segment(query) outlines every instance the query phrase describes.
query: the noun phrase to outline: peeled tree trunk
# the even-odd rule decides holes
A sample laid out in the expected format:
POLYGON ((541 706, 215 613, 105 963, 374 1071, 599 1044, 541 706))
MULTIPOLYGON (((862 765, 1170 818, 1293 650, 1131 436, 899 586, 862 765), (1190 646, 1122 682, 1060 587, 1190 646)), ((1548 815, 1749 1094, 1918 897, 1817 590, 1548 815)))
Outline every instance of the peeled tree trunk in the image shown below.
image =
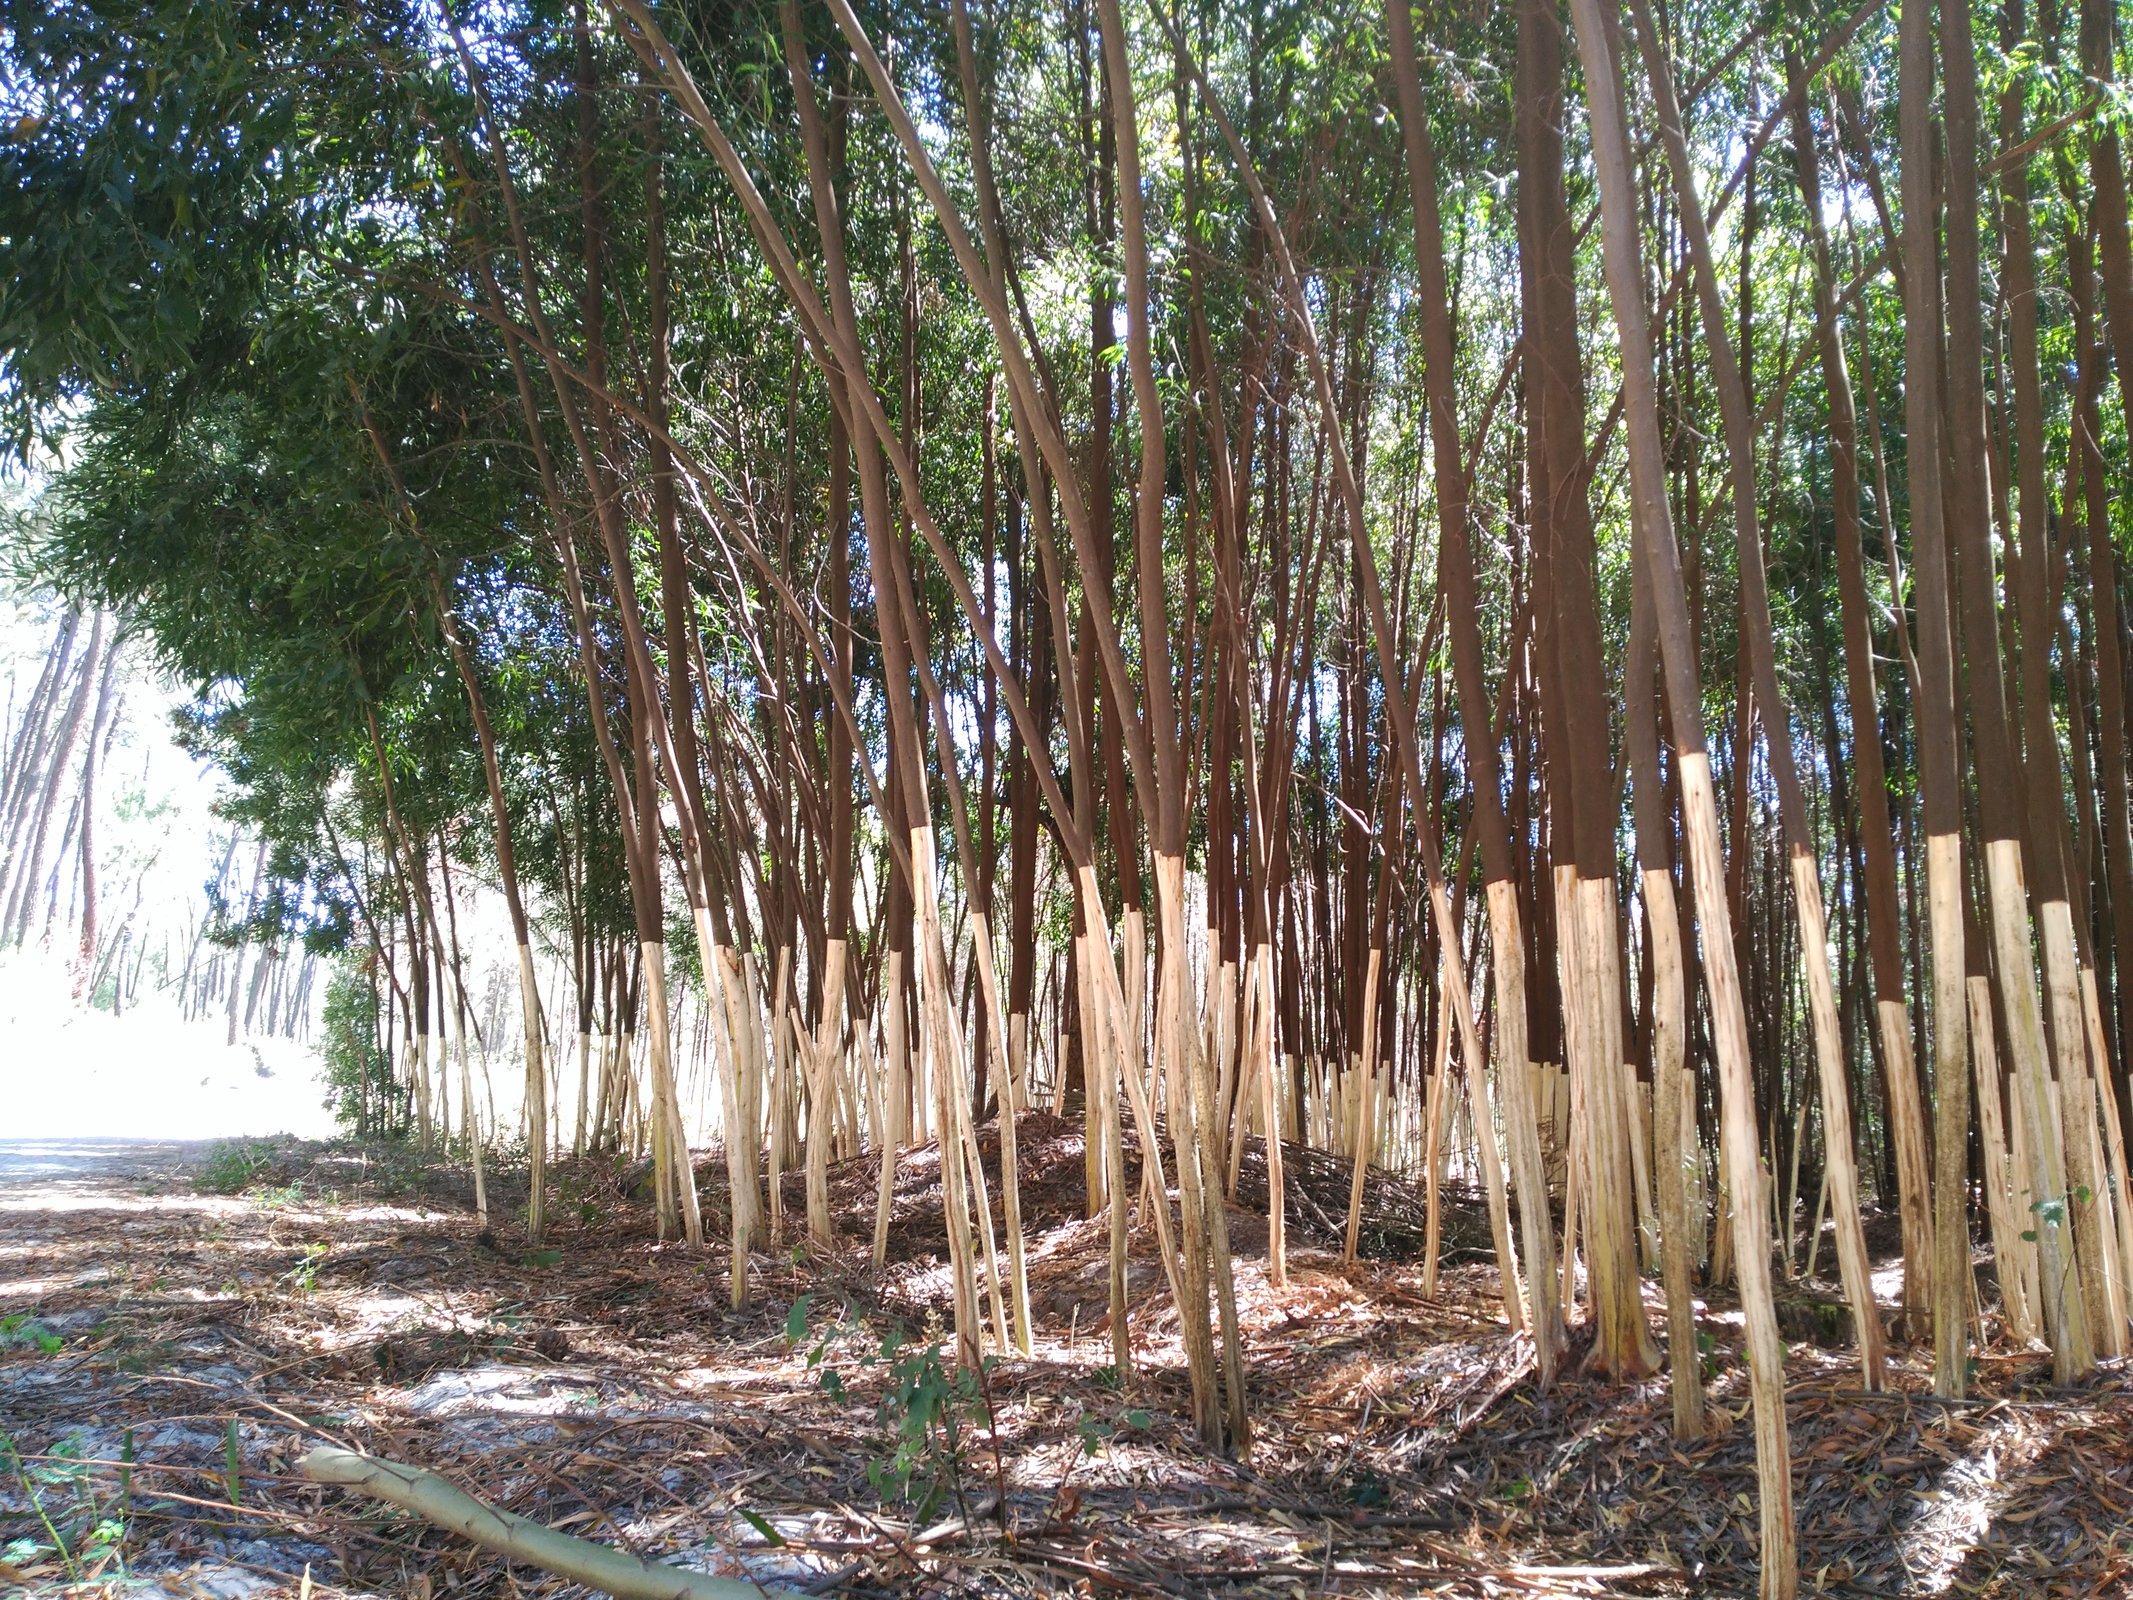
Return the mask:
POLYGON ((1550 0, 1521 0, 1513 93, 1518 169, 1518 262, 1523 324, 1519 355, 1526 383, 1528 497, 1543 741, 1550 769, 1547 797, 1565 1055, 1577 1091, 1569 1135, 1585 1165, 1582 1212, 1593 1367, 1620 1377, 1640 1377, 1658 1365, 1638 1285, 1628 1129, 1632 1112, 1622 1082, 1622 951, 1616 907, 1616 842, 1605 659, 1597 617, 1597 546, 1588 497, 1586 396, 1573 265, 1574 237, 1565 191, 1564 84, 1559 15, 1550 0))
POLYGON ((1275 1066, 1275 1026, 1272 946, 1261 943, 1249 965, 1257 1001, 1253 1057, 1260 1095, 1260 1112, 1269 1173, 1268 1266, 1270 1281, 1278 1288, 1288 1285, 1285 1212, 1285 1185, 1282 1118, 1275 1066))
POLYGON ((707 998, 717 1022, 714 1034, 724 1062, 717 1073, 730 1197, 730 1240, 733 1257, 730 1291, 735 1308, 747 1303, 747 1255, 764 1238, 763 1205, 757 1169, 760 1145, 744 1062, 754 1021, 752 997, 748 996, 741 961, 731 947, 718 941, 708 909, 695 909, 699 948, 707 953, 704 976, 709 989, 707 998))
MULTIPOLYGON (((1183 872, 1186 841, 1185 766, 1172 681, 1173 666, 1164 583, 1165 416, 1154 370, 1148 249, 1139 146, 1139 117, 1119 0, 1096 0, 1105 65, 1104 85, 1118 173, 1118 202, 1128 320, 1127 359, 1141 441, 1134 520, 1145 715, 1131 725, 1140 737, 1137 794, 1149 825, 1157 889, 1164 981, 1158 992, 1158 1052, 1166 1050, 1160 1019, 1168 1016, 1169 1083, 1189 1082, 1189 1140, 1177 1141, 1173 1098, 1173 1133, 1183 1204, 1188 1287, 1198 1275, 1194 1264, 1203 1260, 1212 1281, 1222 1341, 1222 1386, 1227 1402, 1219 1418, 1213 1409, 1211 1381, 1196 1382, 1202 1438, 1248 1456, 1250 1441, 1241 1344, 1229 1248, 1221 1154, 1226 1121, 1213 1089, 1211 1065, 1195 1049, 1195 999, 1186 962, 1183 872)), ((1114 1161, 1113 1212, 1120 1254, 1125 1204, 1122 1161, 1114 1161)), ((1137 1037, 1116 1053, 1117 1071, 1130 1081, 1139 1075, 1137 1037)), ((1183 1314, 1195 1345, 1207 1310, 1196 1292, 1183 1314)), ((1117 1092, 1107 1079, 1110 1137, 1117 1137, 1117 1092)), ((1122 703, 1123 670, 1111 674, 1114 704, 1122 703)), ((1144 1143, 1154 1142, 1153 1118, 1140 1120, 1144 1143)), ((1112 975, 1107 945, 1102 951, 1107 989, 1112 975)), ((1115 1014, 1123 1021, 1134 1014, 1121 1004, 1115 1014)))
POLYGON ((820 1018, 813 1040, 804 1040, 808 1089, 808 1121, 805 1146, 808 1234, 818 1248, 829 1249, 834 1243, 827 1173, 835 1118, 836 1082, 844 1051, 847 943, 834 937, 826 942, 820 1018))
POLYGON ((1697 1440, 1705 1430, 1705 1411, 1691 1272, 1701 1251, 1700 1205, 1692 1218, 1688 1171, 1701 1160, 1695 1117, 1695 1081, 1687 1050, 1688 992, 1681 920, 1673 869, 1673 834, 1658 763, 1656 618, 1648 567, 1640 565, 1633 575, 1633 613, 1626 667, 1625 758, 1629 764, 1646 933, 1651 954, 1650 1040, 1656 1201, 1659 1214, 1661 1271, 1667 1307, 1673 1431, 1678 1440, 1697 1440))
MULTIPOLYGON (((1622 352, 1636 559, 1650 575, 1673 732, 1720 1079, 1722 1140, 1732 1170, 1752 1183, 1759 1161, 1752 1064, 1727 898, 1718 812, 1705 741, 1686 594, 1672 523, 1646 306, 1636 187, 1613 29, 1599 0, 1573 0, 1572 14, 1585 77, 1595 164, 1599 177, 1606 276, 1622 352)), ((1798 1589, 1798 1562, 1784 1396, 1783 1355, 1769 1273, 1769 1238, 1761 1205, 1742 1202, 1732 1213, 1755 1425, 1763 1600, 1792 1600, 1798 1589)))
POLYGON ((1350 1193, 1345 1232, 1344 1260, 1351 1263, 1357 1258, 1366 1176, 1372 1151, 1374 1123, 1373 1093, 1377 1058, 1378 988, 1384 955, 1384 950, 1374 943, 1369 951, 1363 990, 1363 1038, 1358 1063, 1358 1104, 1353 1135, 1353 1158, 1350 1193))
POLYGON ((1943 464, 1941 271, 1935 165, 1933 14, 1930 6, 1915 5, 1902 13, 1899 44, 1899 90, 1905 307, 1905 393, 1919 686, 1916 705, 1932 974, 1936 1164, 1934 1306, 1936 1392, 1958 1398, 1966 1391, 1966 1328, 1972 1291, 1966 1183, 1969 1118, 1961 825, 1954 662, 1943 464))
MULTIPOLYGON (((1475 1065, 1487 1060, 1475 1027, 1458 925, 1452 909, 1412 705, 1398 663, 1394 637, 1379 577, 1360 488, 1338 419, 1339 412, 1302 275, 1261 178, 1233 124, 1192 61, 1183 37, 1165 20, 1175 51, 1190 70, 1234 159, 1278 267, 1317 394, 1322 430, 1346 513, 1355 572, 1375 651, 1381 686, 1411 804, 1431 909, 1443 953, 1448 1005, 1458 1023, 1464 1060, 1475 1065)), ((1509 1326, 1519 1328, 1524 1320, 1517 1262, 1507 1257, 1500 1261, 1501 1293, 1509 1326)), ((1502 1214, 1506 1202, 1499 1183, 1489 1196, 1493 1228, 1501 1239, 1509 1236, 1502 1214)))
MULTIPOLYGON (((2000 1110, 2004 1082, 1995 1045, 1990 980, 1976 975, 1967 980, 1989 1224, 1999 1270, 2002 1307, 2009 1335, 2024 1343, 2038 1336, 2034 1307, 2036 1296, 2036 1254, 2033 1231, 2027 1229, 2028 1202, 2017 1197, 2033 1193, 2028 1182, 2017 1180, 2027 1154, 2026 1141, 2018 1132, 2011 1139, 2000 1110)), ((2019 1088, 2011 1101, 2017 1128, 2025 1115, 2019 1088)))
POLYGON ((489 1212, 480 1127, 473 1111, 474 1101, 462 995, 457 996, 451 1015, 452 1046, 457 1058, 461 1089, 463 1130, 467 1141, 474 1187, 478 1233, 485 1235, 489 1232, 489 1212))
MULTIPOLYGON (((2100 1197, 2106 1182, 2098 1164, 2083 1158, 2095 1126, 2095 1088, 2088 1069, 2088 1035, 2065 864, 2071 853, 2052 688, 2051 558, 2046 548, 2048 511, 2039 371, 2034 247, 2030 228, 2028 162, 2020 162, 2006 181, 2000 219, 2004 240, 2001 286, 2010 338, 2006 357, 2013 388, 2019 554, 2012 564, 2021 632, 2020 691, 2024 745, 2022 765, 2028 788, 2029 863, 2054 1067, 2067 1126, 2070 1183, 2100 1197)), ((2122 1264, 2108 1199, 2102 1205, 2075 1206, 2075 1240, 2080 1274, 2096 1344, 2107 1356, 2125 1353, 2124 1317, 2110 1310, 2113 1300, 2123 1305, 2122 1264)), ((2008 149, 2022 144, 2022 88, 2012 83, 2001 94, 2001 138, 2008 149)), ((1997 1121, 1999 1083, 1980 1084, 1980 1102, 1992 1098, 1991 1119, 1997 1121)), ((2098 1052, 2105 1092, 2109 1093, 2108 1057, 2098 1052)))
POLYGON ((880 1071, 883 1112, 875 1134, 879 1145, 879 1170, 872 1260, 877 1268, 886 1264, 889 1222, 898 1156, 909 1136, 906 1111, 908 1033, 905 1014, 903 952, 891 948, 887 956, 880 1011, 885 1054, 880 1071))
POLYGON ((542 1035, 542 1018, 534 960, 530 943, 523 939, 515 943, 524 1041, 529 1165, 528 1234, 530 1243, 541 1241, 545 1230, 545 1179, 550 1140, 549 1086, 542 1035))
MULTIPOLYGON (((662 940, 640 939, 643 972, 646 1036, 653 1095, 651 1136, 655 1157, 664 1157, 667 1178, 678 1204, 685 1239, 697 1246, 703 1242, 701 1212, 694 1170, 682 1122, 672 1067, 671 1017, 665 978, 665 944, 662 940)), ((746 1253, 737 1250, 732 1269, 739 1297, 745 1298, 746 1253)))
POLYGON ((1021 1052, 1012 1048, 1013 1034, 1004 1022, 989 921, 982 911, 972 915, 973 953, 988 1025, 984 1033, 996 1082, 1004 1223, 1007 1233, 1009 1260, 1008 1298, 1015 1349, 1025 1357, 1033 1352, 1026 1255, 1021 1209, 1017 1117, 1023 1097, 1021 1052))
MULTIPOLYGON (((1157 999, 1158 1068, 1168 1088, 1174 1123, 1178 1109, 1185 1112, 1185 1136, 1174 1138, 1180 1188, 1186 1308, 1182 1314, 1192 1342, 1200 1343, 1210 1381, 1195 1388, 1195 1403, 1202 1439, 1224 1442, 1231 1451, 1248 1456, 1250 1445, 1241 1342, 1229 1256, 1213 1064, 1199 1047, 1198 1019, 1202 1008, 1185 956, 1184 862, 1181 854, 1158 853, 1153 859, 1162 957, 1157 999), (1218 1389, 1206 1297, 1211 1287, 1222 1339, 1218 1389)), ((1123 1015, 1123 1007, 1115 993, 1105 1000, 1114 1017, 1123 1015)))
POLYGON ((967 1086, 962 1060, 960 1034, 954 1021, 941 927, 932 828, 922 825, 911 830, 910 844, 916 914, 922 1039, 931 1059, 942 1189, 945 1206, 958 1362, 974 1371, 982 1357, 982 1318, 973 1253, 966 1143, 959 1133, 967 1114, 967 1086))
MULTIPOLYGON (((1182 862, 1177 863, 1176 928, 1160 920, 1168 897, 1166 859, 1156 858, 1157 907, 1164 955, 1159 964, 1155 1029, 1157 1074, 1169 1089, 1167 1101, 1181 1202, 1175 1227, 1168 1203, 1161 1142, 1153 1132, 1158 1126, 1148 1082, 1138 1070, 1122 1074, 1138 1127, 1152 1130, 1142 1144, 1142 1160, 1152 1173, 1158 1252, 1179 1314, 1196 1424, 1204 1441, 1223 1441, 1225 1417, 1237 1418, 1243 1407, 1241 1387, 1227 1412, 1223 1403, 1206 1303, 1212 1272, 1200 1208, 1203 1169, 1198 1158, 1198 1098, 1189 1081, 1193 1065, 1180 1054, 1179 1024, 1167 1008, 1184 1000, 1188 975, 1183 955, 1182 862)), ((1127 1051, 1126 1006, 1116 967, 1108 960, 1082 960, 1084 1024, 1093 1050, 1127 1051)), ((1075 885, 1085 903, 1099 907, 1082 942, 1108 952, 1094 865, 1078 865, 1075 885)), ((1190 1050, 1191 1018, 1181 1024, 1190 1050)), ((1247 1441, 1231 1440, 1232 1448, 1243 1449, 1247 1441)))
POLYGON ((1898 891, 1860 523, 1857 418, 1837 315, 1835 275, 1823 215, 1819 157, 1805 93, 1806 83, 1795 61, 1789 63, 1795 160, 1814 253, 1817 348, 1829 402, 1832 491, 1848 702, 1866 878, 1864 907, 1876 1024, 1882 1048, 1903 1244, 1906 1324, 1914 1332, 1931 1306, 1932 1224, 1925 1120, 1905 998, 1900 941, 1902 909, 1898 891))
POLYGON ((1821 1095, 1825 1156, 1841 1276, 1856 1331, 1865 1385, 1873 1391, 1884 1385, 1884 1340, 1860 1214, 1850 1092, 1817 860, 1804 790, 1793 755, 1790 716, 1776 673, 1774 639, 1754 481, 1754 426, 1748 393, 1725 322, 1712 251, 1667 56, 1646 0, 1630 0, 1694 269, 1707 349, 1724 419, 1734 510, 1744 628, 1787 848, 1821 1095))
MULTIPOLYGON (((1454 335, 1433 149, 1420 81, 1409 0, 1387 0, 1386 10, 1416 231, 1425 347, 1424 369, 1440 525, 1439 563, 1455 677, 1475 791, 1475 827, 1480 836, 1496 991, 1493 1064, 1468 1059, 1468 1076, 1493 1069, 1505 1127, 1525 1260, 1544 1264, 1554 1258, 1554 1240, 1528 1062, 1524 939, 1501 791, 1493 720, 1484 673, 1478 597, 1467 521, 1469 492, 1456 411, 1454 335)), ((1528 1318, 1536 1340, 1536 1363, 1543 1385, 1550 1381, 1567 1339, 1553 1276, 1543 1271, 1528 1274, 1528 1318)), ((1477 1144, 1489 1138, 1489 1130, 1477 1122, 1477 1144)))

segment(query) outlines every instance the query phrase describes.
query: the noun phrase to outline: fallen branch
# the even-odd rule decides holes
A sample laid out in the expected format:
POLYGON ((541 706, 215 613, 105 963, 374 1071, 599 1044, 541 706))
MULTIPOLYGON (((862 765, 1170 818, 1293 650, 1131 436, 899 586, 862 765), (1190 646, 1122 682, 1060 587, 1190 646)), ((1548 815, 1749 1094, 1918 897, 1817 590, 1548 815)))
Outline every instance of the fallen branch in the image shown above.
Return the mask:
POLYGON ((310 1450, 301 1463, 304 1476, 314 1482, 342 1486, 390 1503, 513 1560, 533 1565, 625 1600, 763 1600, 767 1597, 793 1597, 793 1591, 716 1577, 656 1563, 550 1529, 526 1518, 488 1506, 436 1473, 409 1465, 324 1446, 310 1450))

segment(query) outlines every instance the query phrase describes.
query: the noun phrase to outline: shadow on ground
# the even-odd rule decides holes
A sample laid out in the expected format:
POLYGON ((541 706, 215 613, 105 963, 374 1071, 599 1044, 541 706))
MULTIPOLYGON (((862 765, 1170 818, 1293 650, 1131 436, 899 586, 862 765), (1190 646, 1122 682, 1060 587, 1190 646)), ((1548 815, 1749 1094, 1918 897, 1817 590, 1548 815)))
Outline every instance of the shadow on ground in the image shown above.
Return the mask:
MULTIPOLYGON (((1292 1156, 1290 1283, 1267 1282, 1263 1216, 1236 1208, 1237 1284, 1255 1436, 1248 1464, 1211 1457, 1194 1442, 1175 1317, 1149 1238, 1136 1234, 1131 1380, 1110 1368, 1105 1225, 1083 1219, 1079 1128, 1034 1114, 1020 1125, 1037 1343, 959 1394, 927 1352, 947 1310, 930 1152, 912 1151, 899 1166, 887 1266, 868 1264, 876 1167, 867 1159, 832 1172, 839 1247, 818 1260, 797 1239, 805 1193, 790 1176, 785 1241, 750 1261, 751 1305, 732 1310, 725 1252, 659 1243, 617 1163, 577 1162, 557 1173, 553 1237, 534 1251, 517 1228, 524 1174, 495 1174, 491 1233, 477 1233, 466 1176, 387 1149, 256 1140, 237 1147, 47 1139, 0 1144, 0 1423, 17 1455, 0 1468, 0 1592, 255 1598, 312 1595, 559 1595, 582 1593, 370 1504, 300 1483, 294 1462, 322 1438, 433 1468, 513 1511, 649 1555, 769 1583, 856 1596, 1164 1593, 1245 1595, 1743 1594, 1754 1589, 1753 1446, 1733 1312, 1707 1307, 1712 1436, 1690 1447, 1669 1440, 1666 1380, 1606 1386, 1575 1373, 1538 1392, 1525 1342, 1508 1336, 1473 1197, 1454 1193, 1443 1220, 1451 1264, 1431 1297, 1414 1259, 1342 1264, 1327 1233, 1347 1175, 1292 1156), (895 1393, 932 1395, 954 1432, 910 1433, 895 1393)), ((1847 1353, 1795 1346, 1791 1414, 1806 1593, 2094 1595, 2125 1586, 2133 1402, 2120 1367, 2075 1393, 2053 1393, 2040 1355, 1992 1349, 1980 1360, 1975 1404, 1932 1402, 1923 1353, 1897 1352, 1891 1394, 1864 1396, 1847 1353)), ((1397 1256, 1421 1209, 1407 1186, 1374 1176, 1367 1240, 1397 1256)), ((707 1232, 723 1234, 723 1163, 703 1163, 707 1232)))

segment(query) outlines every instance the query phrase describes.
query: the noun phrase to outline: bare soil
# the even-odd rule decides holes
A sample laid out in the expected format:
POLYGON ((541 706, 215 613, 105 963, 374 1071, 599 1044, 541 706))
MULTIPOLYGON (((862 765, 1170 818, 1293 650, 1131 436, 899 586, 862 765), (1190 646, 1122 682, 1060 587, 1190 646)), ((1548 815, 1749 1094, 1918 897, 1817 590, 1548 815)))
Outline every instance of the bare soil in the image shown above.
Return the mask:
MULTIPOLYGON (((1175 1316, 1149 1238, 1135 1233, 1133 1374, 1108 1366, 1105 1224, 1084 1219, 1079 1127, 1034 1113, 1019 1125, 1037 1350, 994 1363, 973 1397, 946 1402, 959 1431, 898 1484, 898 1386, 926 1388, 925 1350, 947 1315, 933 1152, 910 1151, 899 1166, 888 1265, 868 1263, 878 1166, 862 1159, 832 1173, 839 1247, 818 1260, 801 1243, 804 1197, 797 1174, 785 1184, 786 1238, 750 1262, 751 1305, 731 1311, 725 1252, 658 1242, 627 1171, 595 1161, 565 1167, 548 1248, 529 1250, 518 1225, 524 1175, 496 1175, 491 1231, 478 1232, 465 1172, 348 1145, 0 1147, 0 1594, 275 1597, 583 1594, 369 1502, 302 1482, 294 1463, 327 1440, 435 1469, 496 1504, 591 1539, 791 1590, 848 1595, 1747 1595, 1756 1590, 1753 1449, 1734 1308, 1717 1294, 1705 1311, 1713 1432, 1694 1446, 1670 1440, 1667 1380, 1609 1383, 1576 1371, 1540 1392, 1525 1341, 1506 1335, 1484 1225, 1472 1195, 1449 1195, 1438 1294, 1423 1294, 1421 1201, 1409 1186, 1373 1175, 1362 1264, 1343 1266, 1335 1231, 1348 1177, 1336 1161, 1291 1149, 1290 1285, 1266 1282, 1261 1155, 1250 1153, 1231 1220, 1254 1435, 1248 1460, 1213 1458, 1193 1439, 1175 1316)), ((1972 1402, 1932 1400, 1926 1349, 1898 1347, 1891 1393, 1864 1395, 1848 1352, 1794 1345, 1790 1409, 1806 1594, 2089 1596, 2133 1593, 2133 1384, 2117 1362, 2074 1391, 2053 1390, 2045 1357, 2000 1343, 1979 1358, 1972 1402)), ((701 1165, 707 1232, 723 1236, 723 1164, 701 1165)))

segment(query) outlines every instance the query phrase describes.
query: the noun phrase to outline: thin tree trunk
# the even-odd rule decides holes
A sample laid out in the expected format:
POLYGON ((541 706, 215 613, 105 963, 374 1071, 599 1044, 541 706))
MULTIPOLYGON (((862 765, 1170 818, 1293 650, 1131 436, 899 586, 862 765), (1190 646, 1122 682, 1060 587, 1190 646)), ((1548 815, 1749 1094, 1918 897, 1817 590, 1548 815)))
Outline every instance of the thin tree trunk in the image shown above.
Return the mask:
MULTIPOLYGON (((1515 885, 1515 866, 1503 805, 1494 719, 1484 673, 1478 590, 1468 529, 1468 487, 1456 411, 1455 340, 1432 143, 1422 96, 1409 0, 1387 0, 1388 29, 1409 173, 1417 246, 1425 351, 1424 367, 1440 529, 1439 566, 1475 806, 1474 821, 1482 855, 1497 999, 1492 1036, 1497 1097, 1501 1100, 1525 1258, 1542 1264, 1554 1258, 1554 1243, 1528 1066, 1524 937, 1515 885)), ((1568 1341, 1551 1274, 1542 1271, 1528 1274, 1528 1318, 1536 1340, 1536 1365, 1545 1387, 1568 1341)), ((1488 1070, 1487 1063, 1467 1060, 1468 1074, 1488 1070)), ((1477 1123, 1476 1141, 1493 1135, 1477 1123)))
POLYGON ((1933 17, 1929 6, 1907 9, 1901 19, 1899 62, 1906 360, 1905 384, 1916 639, 1921 673, 1916 704, 1932 968, 1936 1168, 1934 1302, 1936 1392, 1960 1398, 1967 1386, 1965 1332, 1972 1289, 1966 1191, 1969 1110, 1966 1020, 1961 811, 1948 548, 1943 478, 1942 355, 1938 205, 1932 174, 1935 142, 1933 17))
POLYGON ((4 925, 9 942, 19 945, 26 940, 37 893, 43 881, 45 856, 51 823, 71 759, 104 664, 108 624, 107 616, 100 610, 94 615, 89 642, 76 667, 76 684, 36 789, 30 814, 28 854, 14 883, 4 925))
MULTIPOLYGON (((1746 380, 1726 332, 1713 255, 1668 62, 1646 0, 1630 0, 1695 273, 1707 349, 1724 420, 1734 511, 1744 630, 1786 844, 1809 999, 1840 1272, 1853 1317, 1865 1387, 1877 1391, 1884 1383, 1883 1331, 1873 1289, 1859 1204, 1849 1085, 1817 858, 1804 789, 1795 762, 1790 714, 1777 679, 1774 639, 1754 481, 1754 427, 1746 380)), ((1747 782, 1747 752, 1742 751, 1739 782, 1747 782)), ((1742 305, 1744 344, 1750 307, 1742 305)), ((1743 281, 1749 273, 1744 248, 1743 281)))
POLYGON ((1932 1306, 1930 1192, 1924 1119, 1905 998, 1900 944, 1901 904, 1898 894, 1859 512, 1857 419, 1835 303, 1835 276, 1823 217, 1819 157, 1796 59, 1787 62, 1795 87, 1793 125, 1796 166, 1814 252, 1817 340, 1829 410, 1832 492, 1851 742, 1865 868, 1864 915, 1896 1173, 1905 1271, 1903 1291, 1906 1329, 1916 1335, 1932 1306))
MULTIPOLYGON (((1649 569, 1680 774, 1692 880, 1704 936, 1705 964, 1720 1073, 1723 1140, 1738 1186, 1752 1182, 1757 1162, 1752 1070, 1726 900, 1717 811, 1704 739, 1688 611, 1667 496, 1637 229, 1635 188, 1614 36, 1598 0, 1572 0, 1577 39, 1586 77, 1594 156, 1600 182, 1606 274, 1622 350, 1637 559, 1649 569)), ((1757 1205, 1736 1202, 1733 1219, 1755 1422, 1760 1513, 1760 1592, 1765 1600, 1789 1600, 1798 1590, 1797 1552, 1784 1402, 1783 1353, 1769 1279, 1768 1237, 1757 1205)))
MULTIPOLYGON (((2020 686, 2028 808, 2029 874, 2044 972, 2049 1037, 2062 1103, 2068 1110, 2069 1181, 2101 1191, 2105 1176, 2083 1158, 2094 1120, 2072 906, 2064 868, 2071 855, 2051 681, 2055 629, 2051 622, 2043 411, 2039 369, 2034 249, 2030 226, 2027 163, 2019 163, 2003 185, 2001 224, 2004 243, 2001 284, 2010 337, 2005 357, 2013 382, 2019 552, 2011 561, 2021 629, 2020 686)), ((2107 1312, 2120 1271, 2115 1241, 2103 1238, 2108 1207, 2076 1207, 2075 1240, 2082 1286, 2097 1347, 2110 1356, 2125 1353, 2124 1320, 2107 1312)), ((2002 92, 2000 137, 2004 149, 2022 144, 2021 90, 2012 84, 2002 92)))
POLYGON ((80 929, 74 965, 73 996, 77 1003, 93 999, 98 941, 98 912, 95 831, 96 772, 99 755, 106 753, 110 730, 115 720, 114 690, 123 634, 113 638, 104 658, 89 740, 85 749, 79 792, 80 819, 76 847, 79 859, 80 929))

